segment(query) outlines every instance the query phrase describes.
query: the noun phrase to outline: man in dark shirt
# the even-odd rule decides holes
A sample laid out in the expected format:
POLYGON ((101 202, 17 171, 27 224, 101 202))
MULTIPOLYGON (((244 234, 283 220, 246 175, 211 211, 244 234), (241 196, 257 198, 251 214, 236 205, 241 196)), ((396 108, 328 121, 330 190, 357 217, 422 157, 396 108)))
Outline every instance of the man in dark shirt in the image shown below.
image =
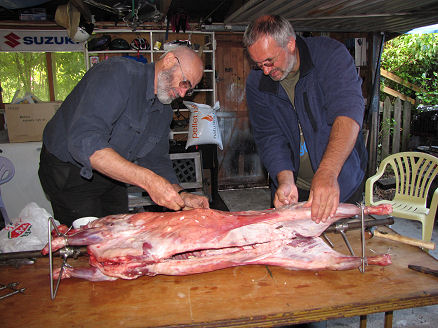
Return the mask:
POLYGON ((203 63, 194 51, 184 46, 173 49, 153 63, 145 64, 125 58, 117 57, 106 60, 91 68, 65 100, 55 115, 48 123, 44 131, 39 173, 41 184, 51 203, 55 218, 65 224, 70 224, 79 217, 90 216, 102 217, 111 214, 124 213, 128 212, 128 200, 126 184, 136 185, 145 190, 155 203, 173 210, 188 208, 209 208, 208 198, 183 191, 180 187, 169 156, 169 134, 173 111, 170 104, 173 100, 193 92, 193 87, 200 82, 203 74, 203 63))
POLYGON ((362 136, 360 132, 364 114, 364 101, 361 89, 361 80, 357 73, 353 59, 343 44, 333 39, 320 37, 302 38, 296 35, 290 23, 280 16, 263 16, 258 18, 248 26, 244 36, 244 43, 251 58, 260 69, 250 71, 246 85, 246 90, 251 126, 260 156, 272 179, 275 187, 274 206, 278 207, 303 200, 307 200, 306 206, 311 208, 312 219, 316 222, 324 221, 336 211, 339 202, 356 202, 361 200, 367 159, 367 155, 362 136))

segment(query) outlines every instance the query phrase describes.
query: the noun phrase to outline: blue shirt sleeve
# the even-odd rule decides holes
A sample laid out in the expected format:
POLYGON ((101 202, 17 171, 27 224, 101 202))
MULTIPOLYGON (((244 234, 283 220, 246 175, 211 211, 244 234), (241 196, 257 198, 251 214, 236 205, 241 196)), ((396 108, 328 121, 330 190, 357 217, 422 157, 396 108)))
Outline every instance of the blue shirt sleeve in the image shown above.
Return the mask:
POLYGON ((325 102, 327 110, 327 122, 330 126, 338 116, 345 116, 354 120, 362 127, 364 112, 364 100, 361 88, 361 78, 357 73, 353 58, 348 51, 345 46, 338 42, 334 42, 331 39, 329 44, 330 48, 324 61, 320 61, 317 65, 320 74, 318 74, 320 79, 319 84, 322 88, 325 96, 325 102))

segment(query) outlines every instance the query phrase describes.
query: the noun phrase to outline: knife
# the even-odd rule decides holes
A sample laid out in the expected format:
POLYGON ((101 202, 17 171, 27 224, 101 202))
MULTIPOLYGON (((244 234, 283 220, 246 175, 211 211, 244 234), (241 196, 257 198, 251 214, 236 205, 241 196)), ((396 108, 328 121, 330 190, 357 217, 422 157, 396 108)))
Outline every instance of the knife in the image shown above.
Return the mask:
POLYGON ((438 277, 438 270, 432 270, 432 269, 421 266, 413 265, 410 264, 409 263, 408 268, 413 270, 416 271, 428 274, 431 274, 437 277, 438 277))

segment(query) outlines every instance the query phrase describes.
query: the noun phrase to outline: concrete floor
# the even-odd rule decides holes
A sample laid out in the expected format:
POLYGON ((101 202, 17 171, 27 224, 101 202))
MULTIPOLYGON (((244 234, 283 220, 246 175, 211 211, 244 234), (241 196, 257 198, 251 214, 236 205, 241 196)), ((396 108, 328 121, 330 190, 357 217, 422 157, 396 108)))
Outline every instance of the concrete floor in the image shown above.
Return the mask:
MULTIPOLYGON (((219 192, 220 196, 230 211, 261 210, 266 209, 270 207, 270 190, 267 188, 255 188, 249 189, 227 190, 219 192)), ((403 327, 416 328, 434 328, 438 327, 438 305, 394 311, 393 316, 393 328, 403 327)), ((421 223, 417 221, 407 220, 399 218, 395 218, 395 223, 390 227, 399 234, 414 238, 421 239, 421 223)), ((357 328, 360 324, 359 317, 336 319, 327 321, 327 327, 332 328, 343 327, 347 328, 351 327, 357 328)), ((367 316, 367 328, 379 328, 384 326, 384 313, 378 313, 367 316)), ((438 224, 436 221, 432 237, 432 241, 438 244, 438 224)), ((429 252, 434 258, 438 260, 438 249, 429 252)))

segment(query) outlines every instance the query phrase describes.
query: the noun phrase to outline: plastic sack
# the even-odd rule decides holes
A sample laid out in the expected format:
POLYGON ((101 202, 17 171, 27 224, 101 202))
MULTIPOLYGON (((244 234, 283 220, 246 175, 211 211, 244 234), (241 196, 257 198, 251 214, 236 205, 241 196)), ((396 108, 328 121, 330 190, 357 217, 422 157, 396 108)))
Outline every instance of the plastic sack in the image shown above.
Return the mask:
POLYGON ((220 149, 223 150, 222 140, 217 117, 216 112, 220 107, 218 102, 216 102, 213 108, 209 105, 196 103, 187 101, 183 101, 184 105, 189 109, 191 113, 190 117, 188 138, 185 149, 193 145, 212 144, 217 144, 220 149))
MULTIPOLYGON (((18 218, 11 218, 12 224, 8 225, 0 231, 0 253, 27 251, 40 250, 48 243, 48 218, 52 216, 44 208, 40 208, 36 203, 32 202, 25 206, 20 213, 18 218)), ((59 222, 55 220, 56 225, 59 225, 59 222)))

